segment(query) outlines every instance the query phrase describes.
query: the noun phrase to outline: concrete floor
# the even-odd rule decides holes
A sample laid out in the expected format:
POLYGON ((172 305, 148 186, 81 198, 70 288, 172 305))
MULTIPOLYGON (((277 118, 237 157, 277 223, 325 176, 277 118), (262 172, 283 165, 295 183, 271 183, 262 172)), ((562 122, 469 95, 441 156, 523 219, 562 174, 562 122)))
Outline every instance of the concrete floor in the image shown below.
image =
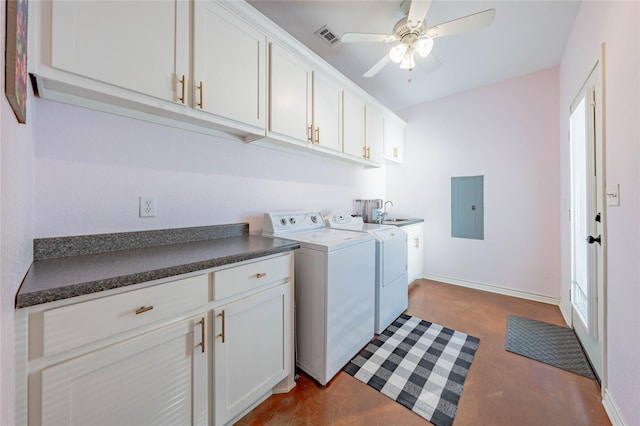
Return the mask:
MULTIPOLYGON (((480 338, 480 345, 465 383, 454 423, 455 426, 472 425, 559 425, 611 425, 601 403, 600 388, 596 381, 508 352, 504 349, 507 315, 512 314, 566 326, 557 306, 425 280, 417 280, 409 288, 409 314, 480 338)), ((340 373, 324 388, 301 372, 295 388, 287 394, 273 395, 239 421, 239 425, 429 425, 426 420, 344 372, 340 373)))

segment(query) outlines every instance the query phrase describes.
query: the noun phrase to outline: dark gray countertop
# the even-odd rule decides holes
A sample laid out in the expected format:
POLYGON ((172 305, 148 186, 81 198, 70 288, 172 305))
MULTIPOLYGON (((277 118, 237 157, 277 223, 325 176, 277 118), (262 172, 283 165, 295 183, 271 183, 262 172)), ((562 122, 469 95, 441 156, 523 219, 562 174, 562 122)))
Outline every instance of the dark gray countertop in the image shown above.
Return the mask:
MULTIPOLYGON (((34 261, 25 278, 16 298, 16 308, 22 308, 39 304, 179 275, 293 250, 301 246, 297 242, 275 238, 268 238, 248 234, 248 224, 241 234, 210 239, 102 252, 50 258, 46 258, 34 261)), ((138 239, 145 232, 135 233, 138 239)), ((120 238, 127 233, 116 235, 120 238)))

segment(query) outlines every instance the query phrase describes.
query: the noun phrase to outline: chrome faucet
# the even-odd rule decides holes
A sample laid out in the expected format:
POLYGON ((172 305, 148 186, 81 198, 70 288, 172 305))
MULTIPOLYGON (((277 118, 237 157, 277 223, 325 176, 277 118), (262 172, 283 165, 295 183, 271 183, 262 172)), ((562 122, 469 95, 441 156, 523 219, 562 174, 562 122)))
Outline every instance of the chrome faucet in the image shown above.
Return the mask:
POLYGON ((383 211, 381 215, 381 218, 383 221, 387 214, 388 216, 387 208, 387 204, 390 204, 392 208, 393 206, 393 202, 391 201, 387 201, 384 203, 383 210, 383 211))

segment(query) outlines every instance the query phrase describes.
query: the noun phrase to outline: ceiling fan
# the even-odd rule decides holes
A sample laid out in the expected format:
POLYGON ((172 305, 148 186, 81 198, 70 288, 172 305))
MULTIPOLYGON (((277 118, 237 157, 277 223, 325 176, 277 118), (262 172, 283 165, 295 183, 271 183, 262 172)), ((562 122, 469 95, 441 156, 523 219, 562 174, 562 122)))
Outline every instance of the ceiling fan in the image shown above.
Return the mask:
POLYGON ((346 43, 357 42, 381 42, 386 43, 399 41, 384 57, 362 76, 371 77, 377 74, 390 61, 400 64, 400 68, 411 70, 415 67, 415 53, 423 58, 428 56, 432 50, 435 38, 456 34, 489 26, 493 22, 495 15, 495 9, 490 9, 433 26, 427 29, 426 24, 426 17, 432 2, 431 0, 404 0, 400 6, 407 16, 396 23, 391 34, 353 33, 342 34, 341 41, 346 43))

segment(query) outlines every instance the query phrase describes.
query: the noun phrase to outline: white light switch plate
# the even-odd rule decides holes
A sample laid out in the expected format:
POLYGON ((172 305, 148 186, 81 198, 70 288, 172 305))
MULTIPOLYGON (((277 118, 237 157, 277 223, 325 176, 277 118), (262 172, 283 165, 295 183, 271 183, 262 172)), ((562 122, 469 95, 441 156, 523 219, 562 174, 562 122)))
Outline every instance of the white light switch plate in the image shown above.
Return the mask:
POLYGON ((614 184, 612 185, 607 185, 606 191, 606 195, 607 205, 610 206, 620 206, 620 199, 619 184, 614 184))

